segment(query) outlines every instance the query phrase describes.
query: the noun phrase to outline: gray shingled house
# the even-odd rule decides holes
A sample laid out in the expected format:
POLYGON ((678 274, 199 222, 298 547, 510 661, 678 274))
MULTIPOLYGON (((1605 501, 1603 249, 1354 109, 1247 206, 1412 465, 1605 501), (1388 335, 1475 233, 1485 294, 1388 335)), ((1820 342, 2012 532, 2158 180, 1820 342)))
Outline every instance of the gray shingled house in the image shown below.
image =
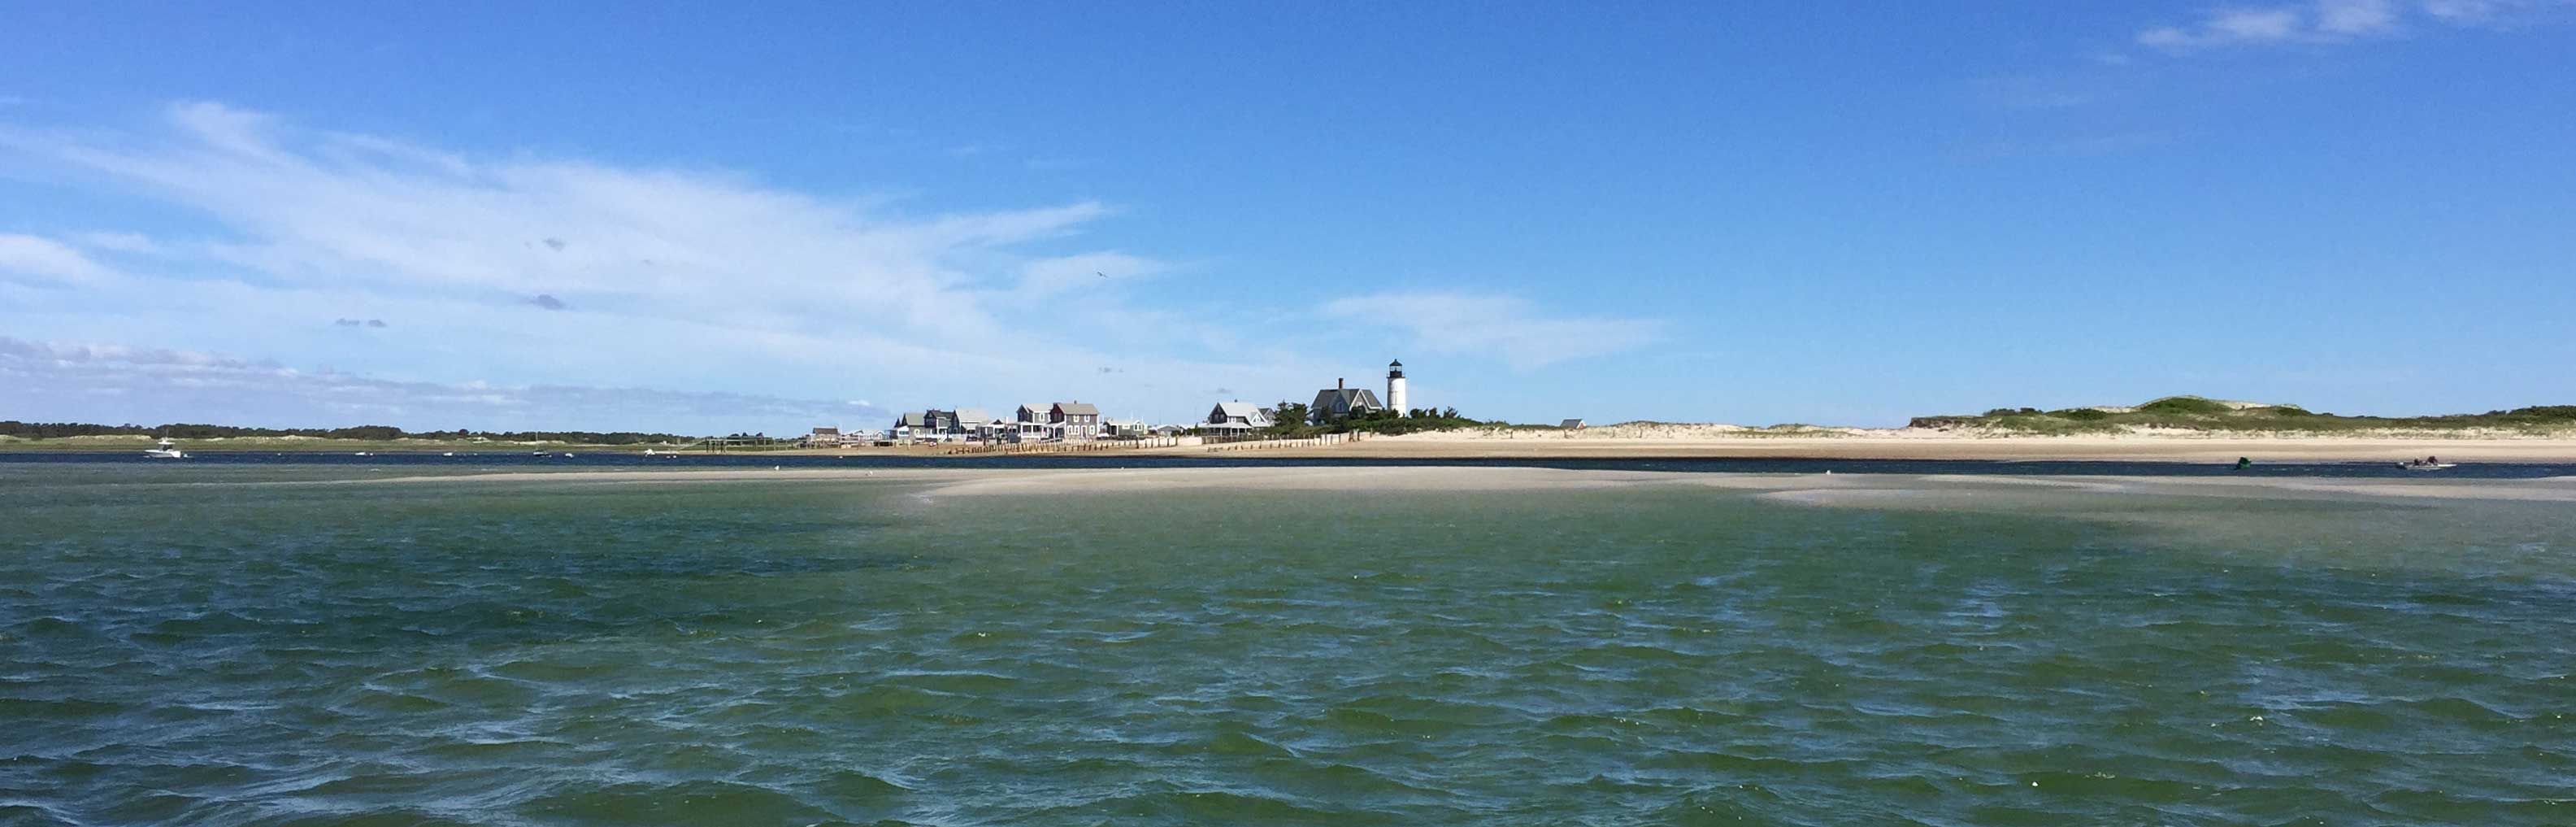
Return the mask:
POLYGON ((1373 391, 1365 388, 1347 388, 1345 380, 1337 379, 1336 388, 1319 390, 1309 409, 1310 419, 1319 425, 1332 419, 1370 412, 1383 411, 1385 407, 1373 391))
POLYGON ((1204 421, 1203 429, 1210 433, 1225 435, 1240 435, 1267 428, 1274 422, 1271 413, 1252 404, 1240 401, 1218 402, 1204 421))
POLYGON ((1072 402, 1059 402, 1050 407, 1049 422, 1061 428, 1061 439, 1068 441, 1087 441, 1097 439, 1100 435, 1100 413, 1097 407, 1088 403, 1072 402))

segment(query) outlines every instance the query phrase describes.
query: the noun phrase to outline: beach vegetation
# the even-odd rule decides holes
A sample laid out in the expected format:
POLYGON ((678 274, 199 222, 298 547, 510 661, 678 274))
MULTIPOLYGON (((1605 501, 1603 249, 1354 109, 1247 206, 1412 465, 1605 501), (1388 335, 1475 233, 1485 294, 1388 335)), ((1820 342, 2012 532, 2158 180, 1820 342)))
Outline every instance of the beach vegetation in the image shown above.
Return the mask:
POLYGON ((1274 422, 1262 435, 1273 438, 1303 438, 1328 434, 1359 433, 1394 435, 1444 430, 1505 428, 1524 429, 1544 427, 1552 429, 1557 426, 1517 425, 1502 421, 1483 421, 1464 416, 1454 407, 1435 409, 1424 408, 1405 411, 1369 411, 1336 417, 1313 418, 1308 405, 1281 401, 1274 409, 1274 422))
POLYGON ((2138 406, 2134 411, 2144 414, 2172 414, 2209 416, 2230 413, 2239 407, 2197 396, 2170 396, 2150 401, 2138 406))
POLYGON ((2299 405, 2226 402, 2195 396, 2172 396, 2149 401, 2133 408, 2085 407, 2041 411, 2028 407, 1990 409, 1985 414, 1917 417, 1908 424, 1912 428, 1971 431, 2020 435, 2068 435, 2114 433, 2149 430, 2254 433, 2294 433, 2453 432, 2488 430, 2530 435, 2576 435, 2576 405, 2536 406, 2480 413, 2401 417, 2348 416, 2312 411, 2299 405))

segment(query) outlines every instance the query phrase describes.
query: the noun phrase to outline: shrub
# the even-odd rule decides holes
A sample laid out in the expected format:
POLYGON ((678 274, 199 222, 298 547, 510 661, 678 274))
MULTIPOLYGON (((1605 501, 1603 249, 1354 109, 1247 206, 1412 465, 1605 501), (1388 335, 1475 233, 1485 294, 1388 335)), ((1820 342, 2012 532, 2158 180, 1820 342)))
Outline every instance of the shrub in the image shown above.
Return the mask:
POLYGON ((2138 407, 2139 413, 2202 415, 2218 415, 2228 413, 2231 409, 2225 404, 2204 398, 2191 396, 2174 396, 2154 400, 2138 407))

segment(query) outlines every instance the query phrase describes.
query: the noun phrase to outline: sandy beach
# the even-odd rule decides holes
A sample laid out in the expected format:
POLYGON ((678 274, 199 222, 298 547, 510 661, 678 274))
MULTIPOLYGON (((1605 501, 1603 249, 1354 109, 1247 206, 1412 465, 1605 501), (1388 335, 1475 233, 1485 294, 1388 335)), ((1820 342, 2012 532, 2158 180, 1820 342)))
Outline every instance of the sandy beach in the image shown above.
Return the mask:
POLYGON ((670 484, 875 482, 921 487, 924 499, 1060 494, 1074 496, 1223 491, 1535 492, 1612 489, 1709 488, 1751 492, 1773 500, 1804 505, 1978 510, 1979 505, 2096 498, 2175 497, 2261 499, 2417 499, 2576 502, 2576 476, 2535 479, 2471 479, 2156 477, 2104 475, 1999 476, 1944 474, 1756 474, 1454 466, 1354 468, 1285 465, 1277 467, 1114 469, 737 469, 605 470, 429 475, 270 485, 495 484, 666 485, 670 484))
MULTIPOLYGON (((2242 456, 2257 461, 2395 461, 2431 455, 2455 462, 2576 462, 2576 439, 2485 436, 2450 438, 2391 436, 2215 436, 2165 435, 1979 437, 1934 431, 1853 429, 1830 436, 1729 436, 1719 432, 1698 436, 1588 436, 1530 432, 1512 436, 1426 434, 1370 438, 1356 443, 1316 448, 1278 448, 1258 452, 1259 457, 1365 457, 1439 459, 1492 458, 1763 458, 1978 460, 2014 461, 2059 460, 2230 462, 2242 456)), ((1162 452, 1191 453, 1201 449, 1181 448, 1162 452)))

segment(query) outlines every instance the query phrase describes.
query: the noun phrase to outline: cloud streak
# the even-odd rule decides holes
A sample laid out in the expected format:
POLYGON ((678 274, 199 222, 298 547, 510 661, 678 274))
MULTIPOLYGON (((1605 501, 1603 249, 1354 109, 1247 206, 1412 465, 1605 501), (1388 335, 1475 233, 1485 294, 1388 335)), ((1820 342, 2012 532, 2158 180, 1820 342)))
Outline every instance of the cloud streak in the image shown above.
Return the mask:
POLYGON ((2289 45, 2331 45, 2402 36, 2420 24, 2495 27, 2545 21, 2576 9, 2576 0, 2425 0, 2415 3, 2401 3, 2396 0, 2316 0, 2303 4, 2219 7, 2205 12, 2199 20, 2187 24, 2155 26, 2141 31, 2133 38, 2138 45, 2175 55, 2231 48, 2289 45))
POLYGON ((140 348, 108 344, 40 342, 0 336, 0 384, 49 403, 46 416, 83 421, 184 421, 284 427, 390 424, 411 429, 561 430, 612 427, 699 433, 729 432, 744 419, 871 425, 888 412, 867 403, 809 400, 752 394, 679 392, 653 389, 559 385, 512 386, 391 381, 341 373, 300 371, 271 362, 184 349, 140 348), (275 412, 281 402, 299 415, 282 419, 275 412))
POLYGON ((1663 323, 1651 319, 1545 315, 1537 304, 1516 296, 1447 292, 1406 292, 1356 296, 1332 301, 1322 309, 1326 315, 1393 329, 1408 335, 1409 345, 1435 353, 1495 357, 1519 371, 1624 351, 1651 343, 1662 336, 1663 323))
POLYGON ((411 427, 561 427, 777 431, 836 410, 799 400, 870 398, 900 408, 1010 405, 1036 398, 1097 400, 1118 415, 1180 420, 1205 410, 1204 387, 1293 394, 1339 374, 1334 344, 1293 336, 1322 322, 1365 321, 1396 331, 1423 350, 1489 358, 1522 371, 1635 347, 1660 335, 1656 321, 1561 315, 1521 298, 1461 292, 1392 293, 1313 307, 1265 307, 1256 294, 1191 289, 1202 268, 1088 238, 1119 210, 1089 199, 1015 208, 919 213, 870 194, 827 196, 765 184, 744 173, 624 166, 516 153, 484 157, 383 137, 333 132, 211 102, 169 106, 151 128, 121 134, 93 128, 48 132, 0 126, 0 155, 98 198, 131 201, 134 224, 0 237, 0 331, 19 342, 12 368, 32 390, 8 401, 22 416, 233 420, 246 424, 383 422, 411 427), (101 355, 221 353, 214 368, 101 355), (99 343, 35 356, 26 342, 99 343), (654 398, 638 387, 693 388, 710 394, 654 398), (724 419, 715 400, 744 400, 724 419))
POLYGON ((878 196, 828 197, 769 186, 737 172, 622 167, 520 154, 487 159, 388 138, 302 128, 276 117, 209 102, 169 106, 153 129, 136 134, 0 128, 0 150, 77 183, 136 200, 158 231, 113 227, 53 236, 0 235, 0 329, 22 336, 175 345, 293 359, 324 356, 347 368, 447 382, 635 382, 746 390, 786 387, 953 404, 956 397, 1002 399, 1085 392, 1064 382, 1104 363, 1183 388, 1288 375, 1301 358, 1277 348, 1223 346, 1205 318, 1129 305, 1130 287, 1174 269, 1155 257, 1083 243, 1092 226, 1117 212, 1094 200, 965 212, 905 213, 878 196), (299 340, 295 332, 353 311, 405 321, 399 336, 299 340), (824 376, 864 385, 824 389, 824 376))
POLYGON ((28 235, 0 234, 0 279, 39 284, 77 284, 95 281, 106 275, 107 270, 74 247, 54 240, 28 235))

